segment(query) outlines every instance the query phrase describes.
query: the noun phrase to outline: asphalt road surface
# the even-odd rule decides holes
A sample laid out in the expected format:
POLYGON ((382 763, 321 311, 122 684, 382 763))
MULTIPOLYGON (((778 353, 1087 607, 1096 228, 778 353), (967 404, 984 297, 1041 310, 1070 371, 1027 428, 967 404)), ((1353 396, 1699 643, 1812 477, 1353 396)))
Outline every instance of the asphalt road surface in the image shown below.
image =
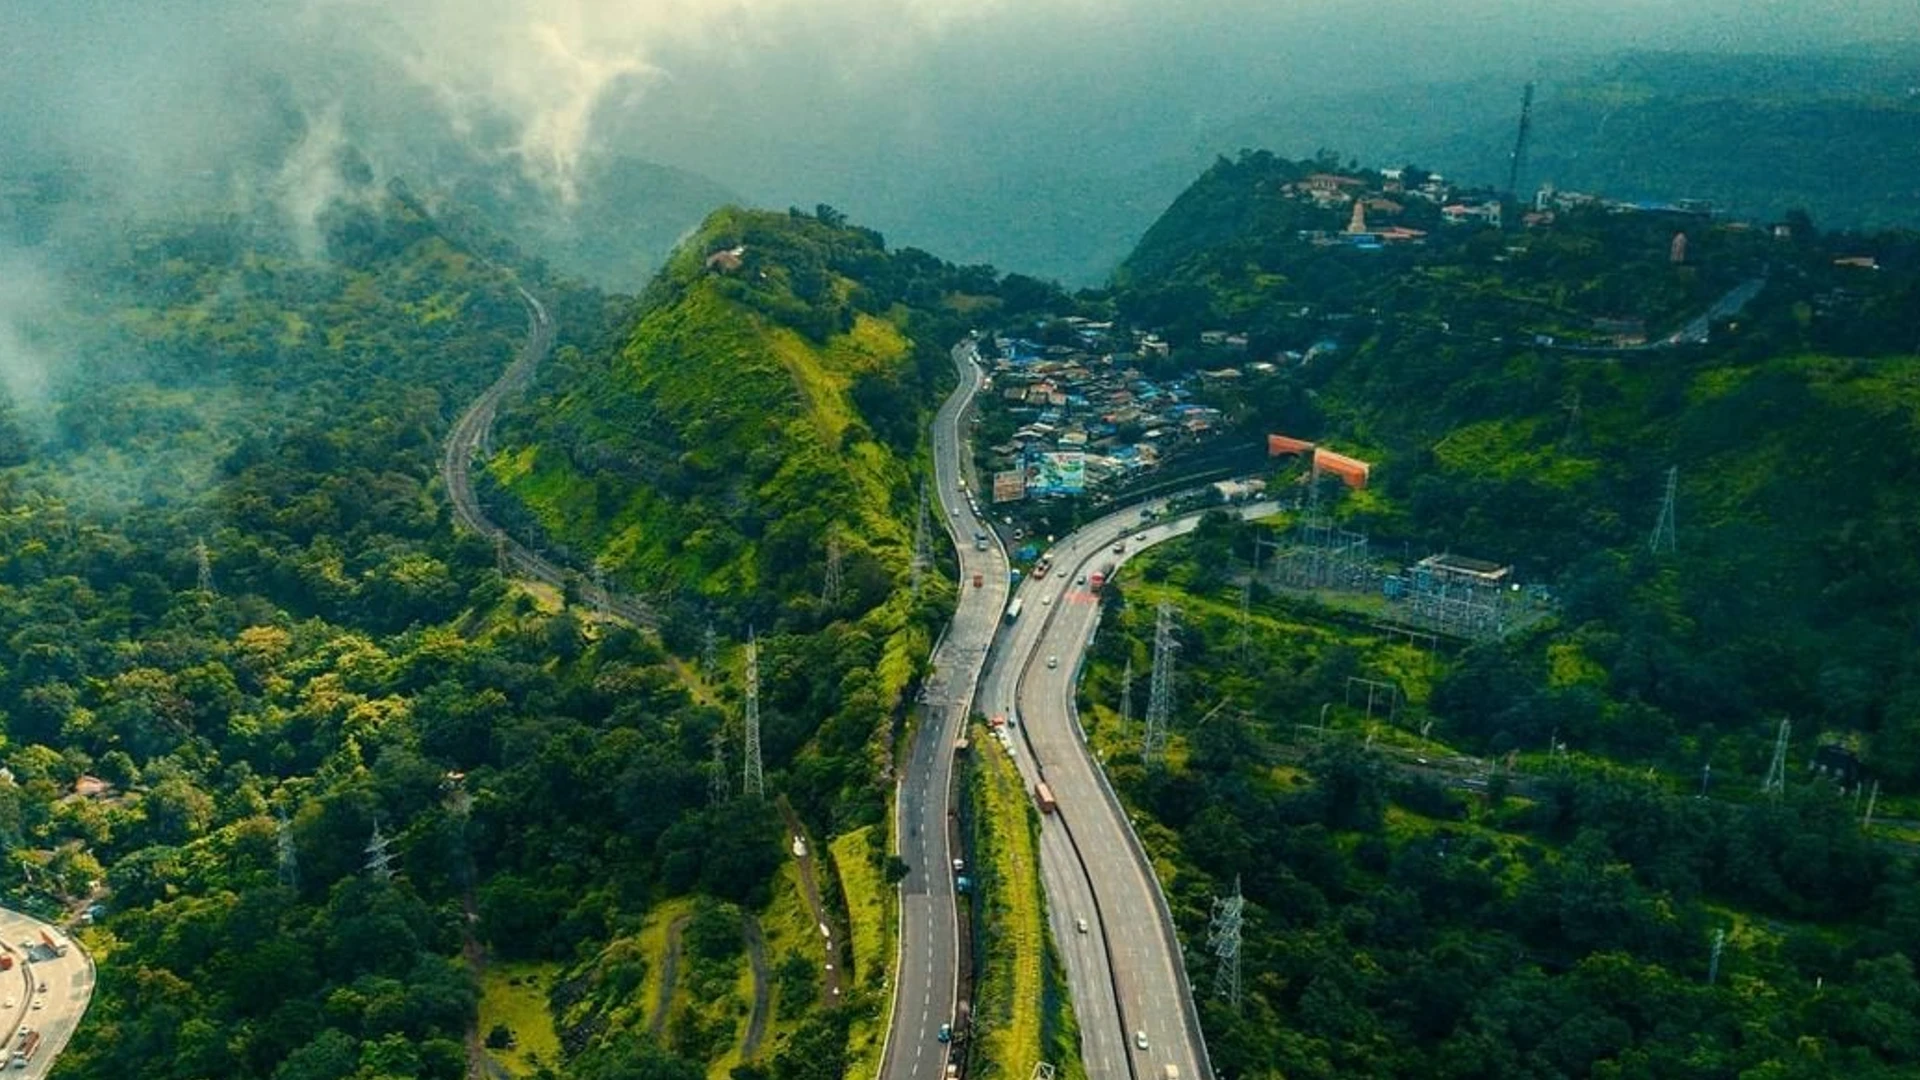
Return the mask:
POLYGON ((14 958, 14 968, 0 973, 0 1032, 4 1032, 5 1053, 10 1056, 22 1043, 26 1030, 40 1031, 41 1040, 33 1058, 24 1069, 16 1070, 7 1065, 5 1075, 27 1080, 38 1080, 48 1074, 88 1007, 96 980, 92 962, 77 945, 70 945, 66 957, 56 956, 39 942, 42 931, 52 932, 56 940, 67 940, 59 931, 23 913, 0 909, 0 950, 14 958), (43 994, 38 988, 43 982, 47 988, 43 994))
MULTIPOLYGON (((1145 547, 1193 530, 1198 513, 1156 523, 1143 523, 1141 506, 1132 506, 1086 526, 1053 546, 1055 568, 1047 577, 1022 584, 1023 620, 1009 632, 982 687, 982 700, 1018 719, 1029 783, 1043 772, 1060 809, 1042 820, 1042 862, 1053 931, 1063 953, 1082 1034, 1082 1055, 1090 1076, 1158 1078, 1165 1064, 1177 1065, 1182 1077, 1204 1077, 1200 1039, 1179 959, 1179 944, 1164 917, 1161 896, 1116 802, 1109 799, 1081 734, 1073 701, 1079 666, 1098 619, 1098 598, 1085 583, 1090 574, 1112 562, 1116 567, 1145 547), (1076 929, 1081 918, 1088 920, 1088 934, 1076 929), (1145 1034, 1145 1051, 1135 1040, 1145 1034)), ((1250 518, 1274 511, 1272 503, 1257 503, 1239 511, 1250 518)), ((1144 672, 1134 698, 1144 708, 1144 672)))
MULTIPOLYGON (((529 314, 529 334, 523 349, 498 380, 491 384, 456 421, 449 435, 440 472, 458 524, 495 540, 512 571, 561 589, 568 571, 521 544, 485 516, 472 487, 471 470, 474 459, 486 456, 491 451, 491 432, 500 407, 508 396, 524 388, 553 345, 554 325, 542 303, 524 288, 514 286, 529 314)), ((658 623, 652 610, 638 599, 582 581, 578 586, 581 598, 637 626, 653 627, 658 623)))
POLYGON ((934 673, 925 687, 921 724, 915 735, 896 802, 899 854, 910 869, 900 885, 900 930, 893 1002, 881 1075, 888 1080, 943 1077, 950 1047, 936 1039, 940 1025, 954 1023, 956 1010, 957 942, 950 801, 953 743, 964 732, 977 678, 1007 602, 1009 581, 1007 557, 986 523, 972 509, 968 500, 979 489, 970 475, 966 444, 968 411, 983 379, 970 341, 952 350, 961 383, 940 409, 933 428, 935 484, 930 512, 946 523, 959 555, 960 593, 953 620, 933 656, 934 673), (976 550, 975 535, 987 534, 986 550, 976 550))

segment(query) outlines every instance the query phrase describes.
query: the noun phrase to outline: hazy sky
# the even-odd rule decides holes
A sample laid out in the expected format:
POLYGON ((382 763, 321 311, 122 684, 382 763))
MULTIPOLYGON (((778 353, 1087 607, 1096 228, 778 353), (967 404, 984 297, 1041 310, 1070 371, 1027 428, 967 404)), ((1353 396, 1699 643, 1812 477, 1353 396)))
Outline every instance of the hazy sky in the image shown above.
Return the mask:
POLYGON ((1188 6, 1159 0, 5 0, 0 5, 0 169, 53 148, 84 168, 94 183, 133 204, 158 200, 196 183, 245 188, 235 196, 275 198, 295 217, 328 194, 315 128, 359 143, 378 168, 428 183, 452 144, 513 166, 563 200, 575 191, 582 158, 612 149, 702 172, 768 205, 825 201, 910 239, 939 200, 989 216, 1018 205, 1021 184, 1119 169, 1297 94, 1478 74, 1492 67, 1528 76, 1569 55, 1623 47, 1768 50, 1920 36, 1920 0, 1222 0, 1188 6))

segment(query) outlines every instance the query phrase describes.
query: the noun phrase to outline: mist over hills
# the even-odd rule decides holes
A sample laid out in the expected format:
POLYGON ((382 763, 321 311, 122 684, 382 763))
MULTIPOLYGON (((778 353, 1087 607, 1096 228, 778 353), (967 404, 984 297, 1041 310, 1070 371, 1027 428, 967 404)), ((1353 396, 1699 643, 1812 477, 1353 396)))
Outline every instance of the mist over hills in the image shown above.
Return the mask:
MULTIPOLYGON (((1804 143, 1860 118, 1859 103, 1778 126, 1759 113, 1729 124, 1694 86, 1683 111, 1647 71, 1594 80, 1592 58, 1621 49, 1687 49, 1709 55, 1853 48, 1856 41, 1907 42, 1909 53, 1884 62, 1913 84, 1911 8, 1900 0, 1866 0, 1838 13, 1804 3, 1465 3, 1434 9, 1386 0, 1268 5, 1236 0, 1189 12, 1133 0, 967 5, 718 0, 640 6, 603 0, 397 0, 184 0, 145 8, 79 0, 5 15, 0 96, 0 204, 48 169, 70 172, 86 190, 67 204, 82 217, 235 203, 280 212, 294 231, 344 185, 330 141, 344 142, 377 180, 402 175, 418 191, 448 191, 499 216, 494 225, 559 267, 613 288, 636 289, 670 244, 721 202, 837 207, 901 244, 1079 284, 1101 281, 1156 214, 1212 156, 1256 145, 1299 156, 1323 147, 1368 159, 1408 158, 1477 176, 1502 170, 1522 81, 1542 78, 1533 170, 1567 185, 1602 182, 1633 188, 1714 187, 1715 146, 1635 158, 1631 149, 1681 133, 1772 133, 1774 153, 1818 155, 1804 143), (1630 108, 1606 105, 1606 87, 1636 95, 1630 108)), ((1678 64, 1743 100, 1814 82, 1788 64, 1746 65, 1678 64)), ((1902 146, 1880 100, 1850 154, 1902 146)), ((1864 200, 1897 215, 1903 196, 1867 191, 1864 200)), ((1728 181, 1729 201, 1756 201, 1756 190, 1728 181)))

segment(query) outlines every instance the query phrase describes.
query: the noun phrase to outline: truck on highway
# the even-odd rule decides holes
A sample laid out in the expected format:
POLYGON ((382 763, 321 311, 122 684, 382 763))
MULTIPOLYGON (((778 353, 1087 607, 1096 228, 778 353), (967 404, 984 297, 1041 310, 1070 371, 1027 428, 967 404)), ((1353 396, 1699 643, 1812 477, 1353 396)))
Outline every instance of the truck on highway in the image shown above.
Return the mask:
POLYGON ((1037 781, 1034 787, 1035 800, 1043 814, 1053 814, 1057 809, 1057 804, 1049 786, 1043 781, 1037 781))
POLYGON ((1115 566, 1111 561, 1103 565, 1101 569, 1090 574, 1088 579, 1089 589, 1093 591, 1099 591, 1107 581, 1111 579, 1115 566))
POLYGON ((1018 618, 1023 606, 1023 598, 1016 597, 1010 604, 1005 613, 1005 621, 1009 623, 1015 622, 1018 618))
POLYGON ((24 1069, 34 1057, 42 1041, 42 1037, 40 1031, 27 1031, 22 1039, 20 1046, 13 1052, 12 1061, 13 1069, 24 1069))
POLYGON ((10 953, 0 954, 0 972, 8 971, 12 969, 14 965, 14 958, 10 953))

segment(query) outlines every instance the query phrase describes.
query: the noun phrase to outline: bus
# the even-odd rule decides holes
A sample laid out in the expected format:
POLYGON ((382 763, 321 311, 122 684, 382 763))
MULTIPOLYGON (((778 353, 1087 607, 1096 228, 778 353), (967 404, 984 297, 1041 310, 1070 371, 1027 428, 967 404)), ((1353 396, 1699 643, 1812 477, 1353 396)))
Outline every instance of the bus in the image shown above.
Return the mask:
POLYGON ((1043 781, 1037 781, 1034 787, 1035 799, 1041 811, 1046 814, 1053 814, 1057 809, 1057 804, 1049 786, 1043 781))
POLYGON ((1005 622, 1012 623, 1016 621, 1022 609, 1023 603, 1023 598, 1016 597, 1005 611, 1005 622))

